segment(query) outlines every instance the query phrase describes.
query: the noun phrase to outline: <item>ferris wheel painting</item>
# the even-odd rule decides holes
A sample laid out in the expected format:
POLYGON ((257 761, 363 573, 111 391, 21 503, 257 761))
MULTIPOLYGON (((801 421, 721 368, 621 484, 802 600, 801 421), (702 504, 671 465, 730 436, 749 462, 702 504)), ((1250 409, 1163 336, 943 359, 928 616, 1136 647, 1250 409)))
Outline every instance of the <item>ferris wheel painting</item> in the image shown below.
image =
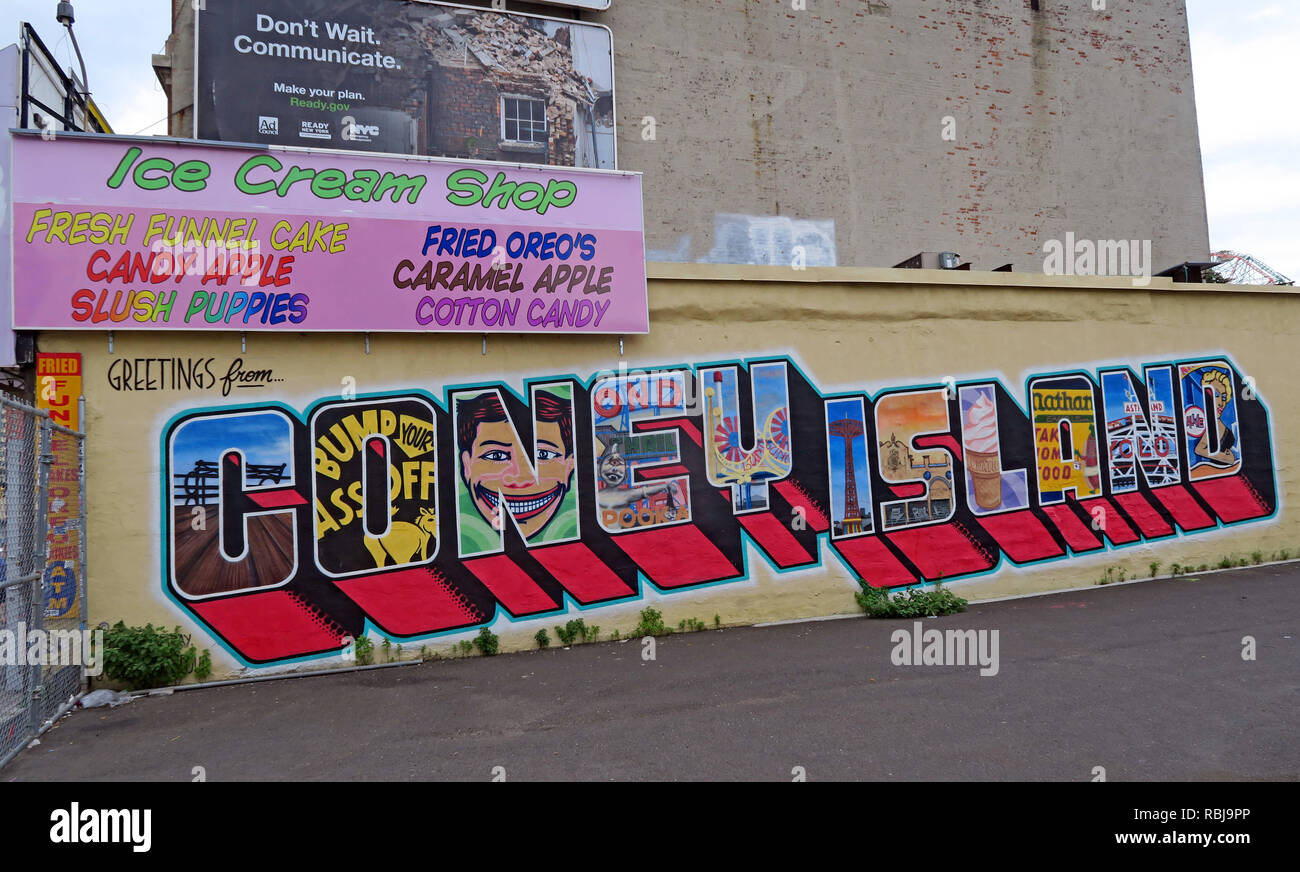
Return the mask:
POLYGON ((704 402, 708 479, 713 486, 730 488, 734 513, 760 511, 768 508, 768 484, 789 475, 792 461, 792 444, 786 362, 754 364, 749 368, 753 415, 753 445, 746 445, 741 414, 738 367, 732 366, 701 369, 699 379, 704 402))
POLYGON ((1138 490, 1139 472, 1150 487, 1163 487, 1181 482, 1180 461, 1172 369, 1166 366, 1148 368, 1145 372, 1146 396, 1140 396, 1128 372, 1124 370, 1102 371, 1101 376, 1111 491, 1118 494, 1138 490))

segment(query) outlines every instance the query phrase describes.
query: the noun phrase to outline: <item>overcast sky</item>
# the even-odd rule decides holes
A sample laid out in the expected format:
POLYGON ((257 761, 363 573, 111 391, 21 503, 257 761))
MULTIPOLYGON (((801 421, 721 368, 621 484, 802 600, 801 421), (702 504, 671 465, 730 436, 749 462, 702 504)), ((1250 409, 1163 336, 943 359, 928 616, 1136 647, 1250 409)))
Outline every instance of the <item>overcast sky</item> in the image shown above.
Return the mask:
POLYGON ((1295 0, 1187 0, 1191 37, 1195 89, 1212 247, 1251 254, 1295 281, 1300 281, 1300 112, 1296 106, 1296 87, 1300 80, 1300 3, 1295 0))
MULTIPOLYGON (((1300 78, 1300 3, 1295 0, 1187 0, 1211 242, 1212 249, 1229 249, 1251 254, 1294 280, 1300 280, 1300 117, 1294 89, 1300 78)), ((164 133, 167 102, 150 66, 150 54, 161 52, 170 26, 170 0, 75 0, 76 29, 88 70, 92 93, 117 133, 164 133)), ((0 46, 15 39, 18 20, 29 20, 63 63, 76 65, 70 42, 54 18, 57 0, 0 0, 0 46)), ((1110 0, 1113 4, 1146 0, 1110 0)))

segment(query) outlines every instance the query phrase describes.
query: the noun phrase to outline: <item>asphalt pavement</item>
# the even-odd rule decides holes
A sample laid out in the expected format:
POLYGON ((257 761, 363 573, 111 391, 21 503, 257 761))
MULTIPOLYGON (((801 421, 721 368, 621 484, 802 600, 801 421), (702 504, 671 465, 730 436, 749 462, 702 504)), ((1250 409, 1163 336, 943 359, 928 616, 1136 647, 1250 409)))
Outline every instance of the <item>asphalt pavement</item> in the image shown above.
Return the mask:
POLYGON ((991 674, 992 633, 983 635, 985 665, 894 665, 895 630, 913 630, 914 621, 856 618, 695 632, 658 639, 652 661, 636 640, 186 691, 70 714, 0 772, 0 781, 99 780, 192 781, 200 769, 206 780, 796 780, 1056 780, 1161 781, 1300 780, 1300 564, 1290 563, 973 605, 964 614, 924 620, 923 629, 997 631, 997 674, 991 674))

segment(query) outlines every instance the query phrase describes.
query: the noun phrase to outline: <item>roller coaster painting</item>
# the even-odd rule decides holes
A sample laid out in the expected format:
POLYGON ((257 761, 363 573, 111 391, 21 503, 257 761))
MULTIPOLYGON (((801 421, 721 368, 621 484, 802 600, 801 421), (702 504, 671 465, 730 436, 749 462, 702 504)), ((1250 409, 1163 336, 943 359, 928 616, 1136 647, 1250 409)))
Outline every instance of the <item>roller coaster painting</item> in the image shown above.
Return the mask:
POLYGON ((844 578, 847 605, 856 577, 875 587, 896 588, 939 579, 949 582, 1270 519, 1280 508, 1267 405, 1227 356, 1214 356, 1028 374, 1018 391, 994 376, 825 394, 788 356, 648 370, 526 380, 521 393, 497 381, 446 389, 442 398, 420 387, 360 398, 324 398, 303 411, 274 403, 195 409, 173 417, 161 430, 161 591, 246 665, 335 656, 362 631, 404 642, 639 600, 648 589, 674 595, 749 579, 756 559, 776 573, 835 572, 844 578), (528 534, 531 502, 488 497, 500 520, 466 552, 456 524, 464 483, 458 453, 458 395, 493 391, 507 414, 497 429, 536 469, 542 461, 573 466, 561 535, 528 534), (912 428, 897 428, 891 414, 909 405, 925 411, 912 428), (543 392, 563 401, 543 415, 543 392))

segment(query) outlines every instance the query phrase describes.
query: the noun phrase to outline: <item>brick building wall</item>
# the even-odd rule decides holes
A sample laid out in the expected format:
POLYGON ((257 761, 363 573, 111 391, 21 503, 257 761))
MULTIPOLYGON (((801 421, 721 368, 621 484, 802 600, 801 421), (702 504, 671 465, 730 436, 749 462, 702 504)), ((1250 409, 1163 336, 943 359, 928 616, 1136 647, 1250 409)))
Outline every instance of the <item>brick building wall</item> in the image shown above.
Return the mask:
POLYGON ((788 263, 794 239, 827 264, 888 267, 920 251, 956 251, 981 270, 1012 262, 1017 272, 1043 272, 1043 243, 1048 239, 1151 240, 1155 269, 1209 255, 1208 229, 1184 0, 1110 1, 1103 11, 1079 0, 997 0, 810 0, 798 11, 788 0, 613 0, 610 10, 581 17, 610 27, 614 36, 619 168, 644 172, 648 256, 655 260, 788 263), (946 118, 952 118, 955 139, 943 139, 946 118), (647 118, 654 118, 654 139, 644 135, 647 118))
MULTIPOLYGON (((651 260, 786 264, 797 245, 815 265, 890 266, 920 251, 955 251, 980 270, 1011 262, 1017 272, 1042 272, 1047 240, 1150 240, 1154 269, 1209 256, 1209 239, 1184 0, 1112 1, 1101 11, 1080 0, 991 0, 809 0, 801 11, 785 0, 614 0, 609 11, 597 13, 511 2, 510 9, 605 24, 613 33, 619 168, 643 172, 647 255, 651 260)), ((193 50, 185 0, 172 0, 179 14, 168 50, 173 66, 173 135, 186 136, 193 50)), ((553 125, 572 124, 572 110, 556 106, 553 125)), ((488 7, 486 0, 462 0, 463 4, 488 7)), ((566 149, 563 135, 551 148, 566 149)))
POLYGON ((484 79, 481 70, 436 65, 432 75, 432 129, 428 133, 433 153, 477 159, 499 160, 500 119, 499 91, 495 85, 484 79))
POLYGON ((542 159, 531 152, 501 146, 501 95, 524 97, 547 102, 548 140, 546 154, 556 166, 573 166, 576 147, 576 136, 574 128, 575 102, 553 94, 540 77, 503 74, 486 76, 481 68, 439 64, 434 67, 431 92, 432 128, 427 134, 433 153, 475 159, 531 162, 542 159))

